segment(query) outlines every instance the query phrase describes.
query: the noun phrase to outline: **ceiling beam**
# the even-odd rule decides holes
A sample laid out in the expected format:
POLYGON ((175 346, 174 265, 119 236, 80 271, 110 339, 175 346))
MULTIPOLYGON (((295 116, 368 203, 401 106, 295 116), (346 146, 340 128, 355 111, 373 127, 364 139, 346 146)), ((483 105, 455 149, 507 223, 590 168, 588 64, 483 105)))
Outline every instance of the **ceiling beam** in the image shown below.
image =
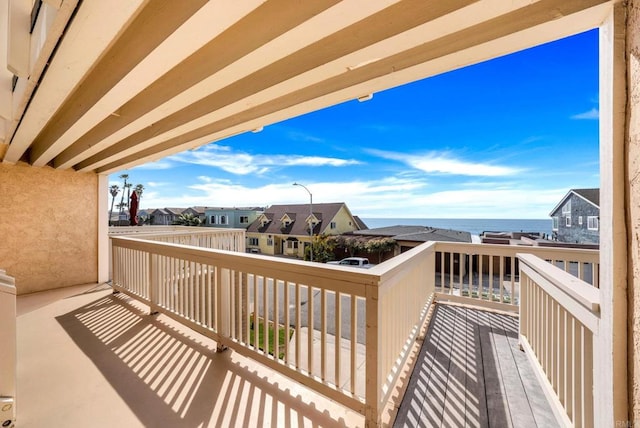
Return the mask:
MULTIPOLYGON (((497 56, 496 52, 479 50, 480 54, 469 54, 474 48, 502 38, 502 44, 507 44, 510 35, 569 16, 581 10, 585 1, 573 0, 561 2, 549 0, 533 4, 415 47, 375 62, 310 85, 255 106, 248 106, 244 109, 194 129, 183 129, 167 126, 168 132, 155 128, 156 135, 149 134, 137 139, 127 139, 75 166, 80 170, 98 169, 104 171, 104 166, 111 165, 120 157, 127 159, 136 152, 148 153, 147 148, 167 149, 171 146, 184 147, 195 141, 205 144, 204 139, 222 132, 228 128, 233 128, 232 133, 243 132, 236 128, 246 122, 252 122, 257 118, 281 112, 284 118, 310 111, 299 111, 298 105, 317 99, 324 99, 323 108, 349 98, 336 99, 329 95, 343 92, 355 87, 367 86, 365 82, 376 81, 379 87, 350 95, 350 99, 391 86, 389 76, 425 63, 424 74, 413 79, 419 79, 436 73, 427 71, 430 63, 444 57, 451 57, 456 68, 475 62, 497 56), (549 3, 563 3, 558 7, 549 9, 549 3), (151 141, 155 142, 154 146, 145 146, 151 141), (168 134, 168 138, 161 138, 168 134)), ((242 80, 228 92, 227 97, 237 95, 241 89, 242 80)), ((529 40, 520 40, 522 47, 532 46, 529 40)), ((216 112, 224 108, 223 104, 214 104, 216 112)), ((605 1, 591 0, 592 5, 603 4, 605 1)), ((553 40, 545 35, 545 41, 553 40)), ((499 48, 500 43, 494 45, 499 48)))

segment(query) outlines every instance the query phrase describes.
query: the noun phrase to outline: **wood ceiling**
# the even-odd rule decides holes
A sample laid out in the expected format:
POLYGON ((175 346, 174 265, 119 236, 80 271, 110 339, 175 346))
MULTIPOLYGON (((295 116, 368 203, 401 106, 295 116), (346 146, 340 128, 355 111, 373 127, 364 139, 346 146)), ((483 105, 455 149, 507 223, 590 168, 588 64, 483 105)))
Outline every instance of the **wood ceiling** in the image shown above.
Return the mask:
POLYGON ((66 13, 65 20, 58 15, 42 45, 53 47, 50 55, 45 48, 32 64, 42 64, 42 70, 18 79, 4 127, 4 162, 24 161, 36 166, 110 173, 352 99, 597 27, 611 6, 610 1, 600 0, 312 0, 186 0, 58 1, 50 15, 66 13))

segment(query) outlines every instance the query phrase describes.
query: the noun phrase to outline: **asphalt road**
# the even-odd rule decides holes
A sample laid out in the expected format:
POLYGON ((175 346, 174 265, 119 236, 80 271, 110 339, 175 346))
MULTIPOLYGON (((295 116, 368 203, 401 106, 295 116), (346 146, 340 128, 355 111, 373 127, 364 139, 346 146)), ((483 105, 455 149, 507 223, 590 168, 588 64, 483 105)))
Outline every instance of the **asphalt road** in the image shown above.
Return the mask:
MULTIPOLYGON (((340 311, 341 325, 341 338, 351 339, 351 296, 341 295, 340 311)), ((328 334, 336 335, 335 313, 336 309, 336 293, 326 291, 326 326, 328 334)), ((265 294, 264 288, 264 281, 262 277, 258 277, 255 285, 253 276, 248 276, 249 301, 250 307, 253 307, 254 299, 254 285, 258 286, 258 316, 264 317, 263 295, 265 294)), ((300 290, 300 327, 308 327, 310 307, 309 300, 309 287, 299 284, 300 290)), ((365 299, 356 298, 357 343, 365 343, 365 299)), ((321 327, 321 289, 313 288, 313 328, 318 331, 321 327)), ((278 318, 281 325, 285 323, 285 286, 284 281, 277 281, 278 318)), ((289 283, 289 298, 286 306, 289 310, 290 322, 290 327, 296 327, 296 300, 295 291, 296 285, 289 283)), ((268 278, 266 282, 266 294, 268 301, 268 318, 273 321, 274 315, 274 279, 268 278)))

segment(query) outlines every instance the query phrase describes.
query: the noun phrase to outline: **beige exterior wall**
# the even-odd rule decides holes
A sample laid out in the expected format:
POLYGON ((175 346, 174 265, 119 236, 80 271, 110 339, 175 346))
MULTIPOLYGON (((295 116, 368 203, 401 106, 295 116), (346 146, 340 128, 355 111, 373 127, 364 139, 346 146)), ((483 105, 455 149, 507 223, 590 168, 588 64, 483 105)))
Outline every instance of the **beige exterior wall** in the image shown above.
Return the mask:
POLYGON ((635 421, 634 426, 640 421, 640 235, 640 86, 640 0, 630 0, 628 4, 627 29, 627 85, 628 95, 627 118, 628 170, 627 182, 629 187, 627 191, 628 199, 628 213, 629 271, 628 294, 629 309, 628 328, 629 388, 630 420, 635 421))
POLYGON ((335 235, 353 231, 358 229, 352 217, 347 210, 344 205, 338 212, 332 221, 336 222, 336 229, 327 229, 327 234, 335 235))
POLYGON ((14 165, 0 163, 0 267, 6 270, 7 274, 14 277, 18 294, 22 294, 97 281, 98 273, 98 175, 91 173, 80 173, 56 170, 47 167, 41 168, 31 167, 21 163, 14 165))

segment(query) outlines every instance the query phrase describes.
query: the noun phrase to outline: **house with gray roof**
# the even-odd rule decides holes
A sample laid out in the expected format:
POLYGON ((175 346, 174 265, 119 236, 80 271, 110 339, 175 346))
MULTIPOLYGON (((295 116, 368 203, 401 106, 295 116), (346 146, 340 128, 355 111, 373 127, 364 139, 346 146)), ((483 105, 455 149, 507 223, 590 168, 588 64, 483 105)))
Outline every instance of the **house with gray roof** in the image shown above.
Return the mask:
POLYGON ((337 235, 358 230, 365 226, 363 222, 352 214, 344 202, 337 203, 320 203, 314 204, 312 213, 308 204, 274 205, 267 208, 247 227, 247 247, 249 251, 273 255, 283 255, 302 258, 304 254, 304 248, 310 244, 312 236, 324 234, 329 235, 337 235), (310 234, 310 224, 312 229, 310 234))
POLYGON ((472 240, 470 232, 447 229, 444 229, 414 225, 398 225, 364 230, 354 231, 353 235, 372 237, 391 237, 397 242, 397 253, 401 253, 421 244, 429 241, 452 242, 462 242, 471 243, 472 240))
POLYGON ((553 238, 558 242, 582 244, 599 244, 599 218, 600 214, 599 203, 599 188, 589 188, 587 189, 571 189, 560 201, 549 214, 552 219, 553 238))

